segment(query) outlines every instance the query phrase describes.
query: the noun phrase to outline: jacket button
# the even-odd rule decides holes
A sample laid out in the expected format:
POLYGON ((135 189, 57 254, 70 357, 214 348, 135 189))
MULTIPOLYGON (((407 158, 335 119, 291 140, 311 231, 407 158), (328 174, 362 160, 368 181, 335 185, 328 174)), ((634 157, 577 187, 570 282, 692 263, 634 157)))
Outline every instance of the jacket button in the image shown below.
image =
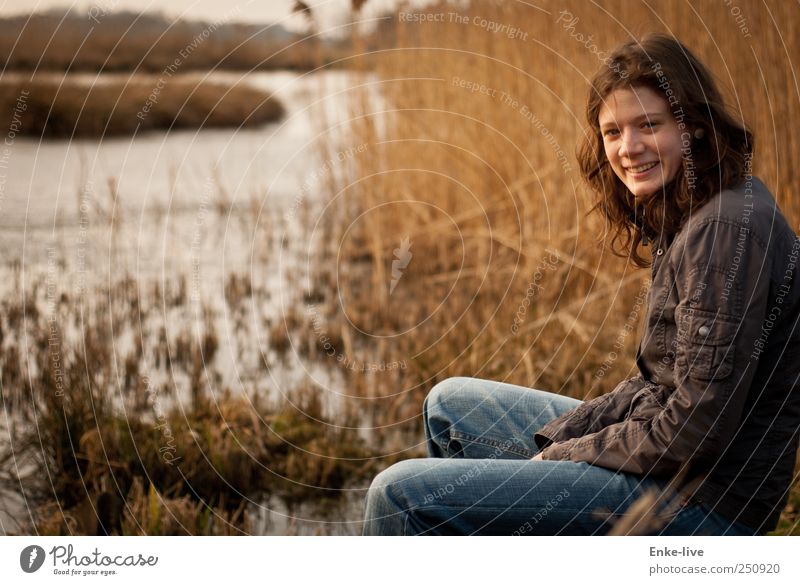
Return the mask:
POLYGON ((710 328, 707 326, 703 325, 698 329, 698 333, 703 336, 707 336, 710 332, 710 328))
POLYGON ((663 254, 663 251, 660 247, 659 249, 657 249, 656 253, 659 257, 660 256, 663 254))

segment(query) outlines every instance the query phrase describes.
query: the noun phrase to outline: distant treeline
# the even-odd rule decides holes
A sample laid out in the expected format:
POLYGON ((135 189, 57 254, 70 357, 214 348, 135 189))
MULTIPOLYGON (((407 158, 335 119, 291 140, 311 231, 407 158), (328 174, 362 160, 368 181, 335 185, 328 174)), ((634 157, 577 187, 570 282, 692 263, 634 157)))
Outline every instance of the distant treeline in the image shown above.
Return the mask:
POLYGON ((182 70, 207 70, 212 68, 234 70, 261 70, 282 69, 309 70, 335 61, 350 54, 349 38, 336 41, 318 37, 305 38, 278 25, 254 25, 231 22, 237 15, 216 22, 172 21, 159 14, 152 15, 129 12, 89 12, 81 14, 73 11, 62 14, 52 11, 0 20, 0 62, 5 70, 70 71, 107 71, 159 72, 179 61, 182 70))

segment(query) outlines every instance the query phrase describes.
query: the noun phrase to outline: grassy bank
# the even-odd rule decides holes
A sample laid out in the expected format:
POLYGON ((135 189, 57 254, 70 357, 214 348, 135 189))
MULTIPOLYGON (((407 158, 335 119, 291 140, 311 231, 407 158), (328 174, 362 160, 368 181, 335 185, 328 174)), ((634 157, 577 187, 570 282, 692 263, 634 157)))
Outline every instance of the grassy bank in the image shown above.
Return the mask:
POLYGON ((146 130, 227 127, 250 127, 279 120, 285 112, 283 105, 267 92, 242 83, 231 86, 190 76, 161 76, 133 75, 127 78, 99 79, 92 84, 69 77, 33 76, 28 79, 0 80, 0 108, 9 115, 11 130, 17 135, 55 137, 90 137, 128 135, 146 130))

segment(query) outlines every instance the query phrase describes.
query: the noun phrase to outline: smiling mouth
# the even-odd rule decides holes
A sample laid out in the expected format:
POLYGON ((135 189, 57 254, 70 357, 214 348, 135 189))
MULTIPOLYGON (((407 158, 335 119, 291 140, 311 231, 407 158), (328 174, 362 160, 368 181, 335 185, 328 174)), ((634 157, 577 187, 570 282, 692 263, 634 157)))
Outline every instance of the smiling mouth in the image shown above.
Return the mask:
POLYGON ((656 160, 655 162, 645 163, 645 164, 633 167, 627 167, 626 170, 629 173, 634 175, 641 174, 645 173, 659 164, 656 160))

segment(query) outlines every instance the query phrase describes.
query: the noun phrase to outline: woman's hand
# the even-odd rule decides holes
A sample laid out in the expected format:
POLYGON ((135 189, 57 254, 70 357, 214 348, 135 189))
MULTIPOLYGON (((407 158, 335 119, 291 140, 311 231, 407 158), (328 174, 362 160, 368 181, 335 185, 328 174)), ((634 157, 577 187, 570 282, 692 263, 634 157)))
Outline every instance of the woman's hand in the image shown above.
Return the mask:
POLYGON ((532 460, 543 460, 541 451, 532 458, 532 460))

